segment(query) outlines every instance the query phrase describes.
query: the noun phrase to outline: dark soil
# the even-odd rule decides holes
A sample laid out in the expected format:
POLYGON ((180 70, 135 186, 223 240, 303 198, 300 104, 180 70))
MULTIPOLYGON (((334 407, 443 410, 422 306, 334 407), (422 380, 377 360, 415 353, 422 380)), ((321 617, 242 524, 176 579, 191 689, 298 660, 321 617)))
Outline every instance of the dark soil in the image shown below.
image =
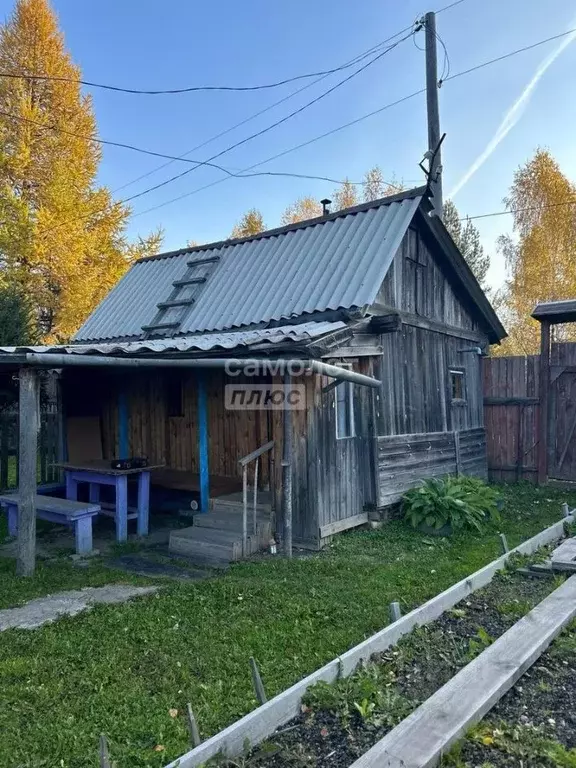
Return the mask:
POLYGON ((550 593, 558 585, 553 579, 530 579, 515 573, 504 573, 496 576, 490 585, 470 596, 431 624, 418 628, 385 653, 376 656, 353 675, 332 685, 318 684, 307 692, 301 714, 241 761, 214 763, 225 766, 269 766, 273 768, 346 768, 470 661, 550 593))
POLYGON ((443 764, 463 768, 501 768, 521 765, 525 768, 575 768, 576 761, 576 622, 562 635, 508 694, 498 704, 490 713, 488 718, 472 730, 467 738, 443 764))

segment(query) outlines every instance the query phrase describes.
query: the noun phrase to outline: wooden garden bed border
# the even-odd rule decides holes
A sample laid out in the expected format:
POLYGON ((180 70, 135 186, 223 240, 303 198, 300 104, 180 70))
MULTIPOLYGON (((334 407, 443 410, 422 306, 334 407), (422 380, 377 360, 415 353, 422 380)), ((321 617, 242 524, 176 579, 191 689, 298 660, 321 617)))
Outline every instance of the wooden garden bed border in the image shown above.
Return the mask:
POLYGON ((399 724, 352 764, 349 768, 399 768, 411 766, 426 768, 437 765, 439 761, 470 727, 481 720, 535 662, 576 615, 576 577, 571 577, 555 590, 438 690, 399 724))
POLYGON ((575 522, 576 508, 559 521, 436 596, 298 682, 168 765, 166 768, 195 768, 219 753, 232 758, 242 754, 247 742, 252 748, 271 735, 280 727, 299 714, 302 698, 309 687, 321 681, 332 683, 340 676, 348 677, 362 660, 384 651, 417 626, 429 623, 470 594, 487 585, 498 571, 503 570, 510 556, 515 553, 527 555, 563 536, 565 524, 575 522))

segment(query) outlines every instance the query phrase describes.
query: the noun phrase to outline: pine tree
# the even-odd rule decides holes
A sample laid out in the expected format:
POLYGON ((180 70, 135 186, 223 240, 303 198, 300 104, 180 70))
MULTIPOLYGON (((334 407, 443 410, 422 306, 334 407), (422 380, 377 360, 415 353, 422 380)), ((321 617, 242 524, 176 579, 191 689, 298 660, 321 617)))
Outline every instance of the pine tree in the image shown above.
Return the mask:
POLYGON ((462 221, 459 213, 454 203, 450 200, 445 200, 443 212, 443 221, 451 236, 473 272, 480 285, 486 290, 486 279, 490 264, 490 257, 485 252, 480 240, 480 235, 478 230, 470 219, 466 219, 466 223, 462 227, 462 221))
POLYGON ((234 227, 230 236, 232 238, 240 238, 253 236, 265 230, 265 226, 261 212, 254 208, 252 208, 246 213, 234 227))
POLYGON ((49 341, 68 339, 124 272, 133 258, 155 251, 162 240, 159 232, 134 244, 127 243, 124 233, 130 209, 113 201, 108 189, 96 186, 96 177, 101 155, 100 147, 91 139, 96 136, 96 124, 90 96, 83 96, 77 81, 81 75, 67 51, 54 13, 47 0, 17 0, 13 14, 0 29, 0 72, 18 75, 30 75, 63 79, 51 80, 1 77, 0 82, 0 264, 5 280, 24 293, 35 307, 42 336, 49 341))
POLYGON ((34 315, 28 299, 13 286, 1 285, 0 290, 0 346, 16 346, 33 345, 38 341, 34 315))
POLYGON ((281 222, 283 226, 322 216, 322 206, 317 200, 310 196, 306 196, 299 199, 289 206, 282 215, 281 222))
MULTIPOLYGON (((529 316, 537 302, 575 298, 576 290, 576 206, 567 203, 576 199, 576 185, 563 174, 558 164, 548 151, 538 148, 533 158, 516 171, 511 189, 505 203, 513 216, 515 237, 506 236, 500 237, 499 244, 506 261, 509 277, 502 295, 504 321, 510 336, 502 343, 501 352, 507 354, 532 354, 539 350, 539 324, 529 316)), ((576 339, 576 329, 572 324, 562 328, 563 339, 576 339)))

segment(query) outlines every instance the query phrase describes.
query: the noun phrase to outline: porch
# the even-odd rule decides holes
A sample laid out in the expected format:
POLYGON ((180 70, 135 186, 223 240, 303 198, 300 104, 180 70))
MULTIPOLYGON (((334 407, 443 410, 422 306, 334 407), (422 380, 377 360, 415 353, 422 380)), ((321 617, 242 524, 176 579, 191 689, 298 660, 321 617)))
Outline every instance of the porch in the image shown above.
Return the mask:
MULTIPOLYGON (((252 393, 282 384, 279 375, 229 376, 224 369, 230 358, 129 358, 73 353, 73 347, 66 354, 25 352, 4 357, 4 366, 17 364, 20 393, 19 443, 19 542, 20 561, 33 558, 35 535, 34 497, 37 482, 31 458, 38 428, 38 382, 44 370, 61 367, 59 390, 62 438, 55 463, 67 475, 66 496, 70 497, 71 477, 77 488, 76 499, 100 502, 102 514, 110 514, 115 522, 118 541, 134 533, 131 517, 137 518, 138 534, 147 535, 141 508, 141 481, 135 504, 133 474, 147 474, 150 491, 149 502, 152 513, 175 511, 180 522, 185 514, 190 525, 176 525, 169 538, 170 551, 209 565, 239 560, 269 546, 272 538, 280 539, 285 553, 291 555, 294 523, 298 533, 315 525, 315 497, 307 492, 306 438, 308 429, 308 411, 313 414, 316 390, 327 377, 374 385, 375 379, 309 359, 297 361, 308 375, 299 380, 303 395, 301 410, 226 407, 227 388, 249 386, 252 393), (127 472, 125 482, 109 482, 117 490, 114 498, 105 487, 96 493, 96 485, 106 484, 102 476, 127 472), (33 525, 24 526, 26 498, 30 499, 33 525), (137 466, 137 458, 144 458, 141 470, 127 470, 123 459, 137 466), (120 524, 122 508, 127 511, 125 530, 120 524), (126 487, 119 502, 118 486, 126 487)), ((233 359, 241 367, 247 360, 233 359)), ((285 366, 289 358, 275 361, 285 366)))

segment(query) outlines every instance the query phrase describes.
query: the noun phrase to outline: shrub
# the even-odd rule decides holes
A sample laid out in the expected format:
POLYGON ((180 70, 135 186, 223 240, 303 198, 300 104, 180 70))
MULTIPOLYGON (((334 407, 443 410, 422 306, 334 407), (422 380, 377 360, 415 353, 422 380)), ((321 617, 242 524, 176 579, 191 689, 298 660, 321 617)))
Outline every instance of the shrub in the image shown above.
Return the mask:
POLYGON ((425 525, 439 530, 447 525, 453 530, 471 528, 481 532, 487 523, 496 522, 499 518, 496 504, 498 496, 496 491, 477 478, 465 477, 448 477, 441 479, 434 478, 423 481, 419 487, 409 490, 404 496, 402 504, 405 519, 415 528, 425 525))

